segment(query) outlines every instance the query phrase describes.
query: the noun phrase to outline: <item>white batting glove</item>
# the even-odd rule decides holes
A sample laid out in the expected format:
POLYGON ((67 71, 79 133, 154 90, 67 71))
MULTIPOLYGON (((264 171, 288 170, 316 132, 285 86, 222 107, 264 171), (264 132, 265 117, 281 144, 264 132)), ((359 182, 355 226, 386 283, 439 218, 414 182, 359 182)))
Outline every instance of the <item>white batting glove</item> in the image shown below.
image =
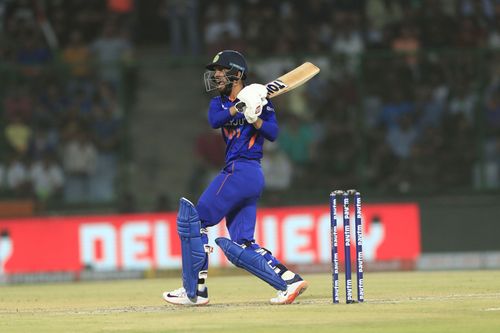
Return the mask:
MULTIPOLYGON (((266 98, 267 94, 267 89, 264 85, 260 84, 252 84, 247 86, 246 86, 241 90, 237 96, 238 99, 247 106, 252 106, 252 108, 255 112, 256 106, 260 105, 263 106, 267 104, 268 102, 266 98)), ((238 111, 243 112, 245 111, 245 107, 241 104, 237 102, 237 107, 238 111)))
POLYGON ((244 110, 244 116, 248 123, 252 124, 256 122, 259 116, 262 112, 263 104, 259 101, 258 103, 254 104, 247 104, 244 110))

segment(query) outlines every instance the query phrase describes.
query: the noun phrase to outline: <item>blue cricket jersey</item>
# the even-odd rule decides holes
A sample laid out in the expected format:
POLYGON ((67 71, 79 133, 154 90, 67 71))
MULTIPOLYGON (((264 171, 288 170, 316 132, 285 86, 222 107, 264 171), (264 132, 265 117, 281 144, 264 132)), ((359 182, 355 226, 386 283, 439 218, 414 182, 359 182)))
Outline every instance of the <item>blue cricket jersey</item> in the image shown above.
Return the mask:
POLYGON ((213 128, 221 128, 222 133, 226 146, 226 153, 225 158, 226 164, 239 158, 258 160, 262 159, 264 139, 273 141, 277 138, 279 130, 275 115, 274 108, 270 100, 264 107, 262 113, 259 117, 263 120, 263 125, 258 131, 253 125, 248 123, 242 113, 238 113, 234 116, 231 116, 229 108, 235 104, 238 100, 232 101, 225 96, 215 96, 210 103, 208 113, 209 122, 213 128))

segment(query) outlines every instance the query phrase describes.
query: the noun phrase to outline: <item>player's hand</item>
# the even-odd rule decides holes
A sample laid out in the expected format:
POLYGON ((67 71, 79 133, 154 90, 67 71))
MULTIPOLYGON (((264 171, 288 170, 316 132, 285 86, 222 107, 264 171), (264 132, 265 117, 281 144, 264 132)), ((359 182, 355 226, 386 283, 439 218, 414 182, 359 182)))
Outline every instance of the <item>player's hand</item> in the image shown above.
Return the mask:
POLYGON ((254 104, 246 104, 244 111, 244 116, 248 123, 252 124, 256 122, 259 116, 262 112, 262 108, 265 106, 259 101, 258 103, 254 104))
POLYGON ((253 110, 258 105, 264 106, 268 102, 266 98, 267 94, 267 89, 264 85, 260 84, 252 84, 247 86, 246 86, 241 90, 237 96, 240 102, 235 105, 239 112, 245 112, 247 106, 251 106, 253 110))

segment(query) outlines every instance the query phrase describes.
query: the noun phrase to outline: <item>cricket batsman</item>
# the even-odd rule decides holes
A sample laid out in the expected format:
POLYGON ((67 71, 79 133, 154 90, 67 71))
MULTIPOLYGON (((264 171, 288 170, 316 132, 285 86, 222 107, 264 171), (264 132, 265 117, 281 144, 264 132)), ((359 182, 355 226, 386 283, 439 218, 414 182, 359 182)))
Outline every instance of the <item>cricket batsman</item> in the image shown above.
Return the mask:
POLYGON ((217 90, 219 95, 211 99, 208 111, 209 124, 214 128, 220 128, 226 145, 225 166, 208 186, 199 199, 196 206, 185 198, 181 198, 177 218, 177 229, 181 241, 182 257, 182 275, 183 287, 172 291, 163 293, 163 297, 168 303, 187 306, 208 304, 209 300, 206 282, 208 274, 208 255, 212 250, 208 243, 207 228, 216 225, 225 217, 230 239, 222 237, 215 239, 216 243, 233 264, 246 270, 267 283, 277 290, 277 296, 270 299, 270 304, 289 304, 308 287, 308 283, 277 260, 270 251, 258 245, 254 238, 257 204, 263 190, 265 182, 260 162, 263 156, 263 145, 265 140, 276 141, 279 130, 273 106, 267 98, 267 88, 260 84, 245 85, 248 69, 245 58, 238 51, 226 50, 218 53, 206 67, 204 79, 207 92, 217 90))

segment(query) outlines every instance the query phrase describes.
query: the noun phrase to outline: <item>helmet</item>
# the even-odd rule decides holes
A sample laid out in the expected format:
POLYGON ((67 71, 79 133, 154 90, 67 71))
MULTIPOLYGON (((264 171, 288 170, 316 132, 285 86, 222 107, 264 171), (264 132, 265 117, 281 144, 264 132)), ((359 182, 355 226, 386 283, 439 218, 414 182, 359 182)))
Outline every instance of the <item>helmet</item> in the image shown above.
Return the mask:
POLYGON ((246 79, 248 69, 246 61, 242 54, 236 51, 232 50, 225 50, 220 52, 213 58, 212 62, 206 66, 207 69, 213 71, 215 66, 220 66, 224 68, 230 69, 229 75, 233 75, 236 76, 238 70, 242 72, 242 79, 246 79))

